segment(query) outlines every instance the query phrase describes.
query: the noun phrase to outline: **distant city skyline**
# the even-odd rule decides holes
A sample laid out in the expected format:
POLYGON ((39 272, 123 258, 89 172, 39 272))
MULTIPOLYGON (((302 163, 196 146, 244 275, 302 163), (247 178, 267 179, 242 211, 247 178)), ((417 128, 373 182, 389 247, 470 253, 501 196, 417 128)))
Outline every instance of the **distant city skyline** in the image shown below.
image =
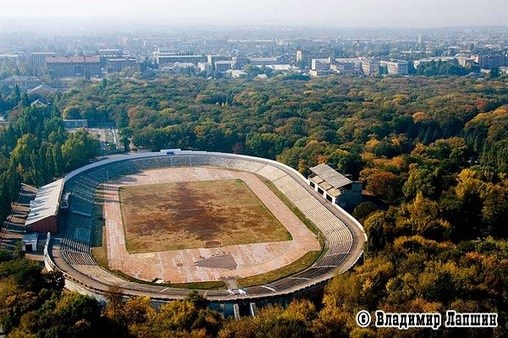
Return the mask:
POLYGON ((29 0, 21 2, 11 1, 2 4, 0 15, 0 30, 7 30, 12 23, 29 27, 31 23, 39 25, 46 19, 57 19, 62 22, 69 19, 68 24, 75 22, 83 23, 120 21, 125 24, 176 25, 192 24, 209 25, 236 25, 249 24, 342 27, 413 27, 488 26, 505 25, 508 21, 508 2, 504 0, 475 1, 471 0, 428 0, 415 3, 404 0, 323 0, 315 2, 288 0, 275 1, 261 0, 252 1, 236 0, 197 0, 175 1, 153 0, 90 0, 84 1, 62 0, 29 0))

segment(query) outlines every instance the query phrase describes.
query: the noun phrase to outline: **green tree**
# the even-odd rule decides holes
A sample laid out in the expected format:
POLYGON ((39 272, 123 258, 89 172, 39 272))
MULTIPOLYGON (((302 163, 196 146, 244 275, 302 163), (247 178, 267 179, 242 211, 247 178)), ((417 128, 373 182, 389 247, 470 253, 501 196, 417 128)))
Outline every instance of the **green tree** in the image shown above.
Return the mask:
POLYGON ((82 118, 81 116, 81 112, 78 106, 76 105, 72 105, 74 106, 69 106, 64 109, 63 112, 63 118, 66 119, 78 119, 82 118))
POLYGON ((369 215, 373 213, 379 209, 374 202, 362 202, 355 208, 352 214, 358 221, 362 222, 366 220, 369 216, 369 215))
POLYGON ((366 252, 369 254, 374 254, 381 251, 385 248, 388 243, 387 235, 389 237, 389 231, 386 225, 386 212, 378 211, 373 213, 365 220, 364 225, 365 230, 367 234, 366 252))
POLYGON ((407 200, 411 199, 415 197, 417 193, 421 193, 423 196, 431 198, 438 198, 441 192, 441 187, 442 185, 440 179, 444 174, 438 169, 433 170, 425 168, 420 168, 415 165, 410 165, 409 172, 409 176, 402 189, 404 195, 407 200))
POLYGON ((366 189, 374 195, 390 203, 394 203, 399 198, 400 194, 400 179, 394 173, 381 170, 377 169, 366 170, 362 171, 361 175, 366 181, 366 189))
POLYGON ((62 146, 62 156, 67 170, 87 164, 89 160, 97 155, 99 151, 99 141, 93 138, 84 130, 80 130, 71 134, 70 134, 66 142, 62 146))

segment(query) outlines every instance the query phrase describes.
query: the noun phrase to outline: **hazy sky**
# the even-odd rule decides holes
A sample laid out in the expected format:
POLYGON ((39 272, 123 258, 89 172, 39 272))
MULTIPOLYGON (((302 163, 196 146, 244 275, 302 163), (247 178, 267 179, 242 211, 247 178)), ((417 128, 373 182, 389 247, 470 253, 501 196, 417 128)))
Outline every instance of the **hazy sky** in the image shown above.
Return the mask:
POLYGON ((158 0, 2 0, 0 6, 0 27, 2 18, 21 18, 25 20, 45 18, 78 18, 82 20, 103 19, 119 19, 135 23, 174 24, 258 24, 311 25, 317 26, 354 27, 402 26, 411 27, 503 25, 508 24, 508 0, 321 0, 316 1, 308 0, 158 0))

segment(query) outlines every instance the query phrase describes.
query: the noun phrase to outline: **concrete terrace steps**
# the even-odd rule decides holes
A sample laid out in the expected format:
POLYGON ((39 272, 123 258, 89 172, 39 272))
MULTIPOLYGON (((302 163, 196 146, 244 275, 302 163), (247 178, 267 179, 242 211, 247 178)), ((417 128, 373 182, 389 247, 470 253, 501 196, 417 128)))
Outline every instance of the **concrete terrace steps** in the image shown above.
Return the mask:
POLYGON ((72 265, 97 265, 97 264, 90 254, 86 254, 81 252, 76 252, 64 250, 62 252, 66 260, 72 265))
POLYGON ((60 244, 62 248, 66 249, 68 251, 81 252, 85 253, 89 253, 90 249, 90 246, 86 244, 78 242, 68 238, 61 238, 60 240, 60 244))
POLYGON ((60 245, 61 251, 64 257, 69 264, 73 266, 76 265, 95 265, 97 264, 91 256, 90 251, 90 246, 64 237, 60 239, 60 245))

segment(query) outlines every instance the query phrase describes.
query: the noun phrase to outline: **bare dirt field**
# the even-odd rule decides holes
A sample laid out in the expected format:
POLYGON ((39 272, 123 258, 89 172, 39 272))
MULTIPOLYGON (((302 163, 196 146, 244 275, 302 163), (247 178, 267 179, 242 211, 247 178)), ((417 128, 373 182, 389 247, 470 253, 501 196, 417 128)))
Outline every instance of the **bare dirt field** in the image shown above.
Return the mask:
MULTIPOLYGON (((309 251, 316 251, 320 249, 319 243, 316 237, 284 203, 257 177, 252 173, 209 167, 179 167, 148 170, 132 175, 126 175, 115 181, 109 181, 103 185, 105 227, 107 250, 107 260, 110 269, 122 271, 123 273, 141 280, 152 281, 156 279, 173 283, 182 283, 212 281, 252 276, 284 267, 301 258, 309 251), (284 227, 291 236, 290 240, 269 241, 241 244, 225 244, 221 246, 192 248, 151 252, 129 253, 127 249, 119 195, 119 187, 143 186, 192 182, 215 181, 219 184, 229 181, 241 180, 284 227)), ((189 197, 184 194, 180 203, 190 203, 189 197)), ((225 241, 225 237, 216 233, 217 241, 225 241)), ((187 234, 190 239, 192 231, 188 228, 187 234)), ((186 185, 195 189, 196 185, 186 185)), ((251 205, 252 201, 243 205, 251 205)), ((150 207, 144 203, 143 207, 150 207)), ((206 242, 201 238, 201 243, 206 242)))
POLYGON ((207 248, 229 245, 290 240, 291 236, 283 226, 244 182, 238 179, 189 182, 167 183, 146 185, 122 186, 119 190, 127 250, 131 253, 141 253, 206 247, 207 248))

